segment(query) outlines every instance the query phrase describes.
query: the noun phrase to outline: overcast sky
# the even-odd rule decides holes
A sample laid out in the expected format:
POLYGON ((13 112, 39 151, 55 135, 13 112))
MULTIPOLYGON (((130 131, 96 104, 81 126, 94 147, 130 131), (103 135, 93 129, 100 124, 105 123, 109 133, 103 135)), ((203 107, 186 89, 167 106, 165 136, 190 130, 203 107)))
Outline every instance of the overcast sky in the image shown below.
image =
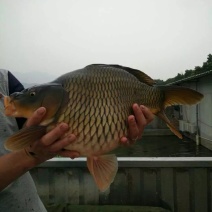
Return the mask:
POLYGON ((0 0, 0 68, 8 69, 17 74, 19 72, 30 73, 30 77, 26 74, 28 82, 40 82, 52 80, 51 77, 59 76, 64 73, 81 68, 92 63, 107 63, 118 64, 140 69, 155 79, 159 78, 165 80, 176 75, 183 72, 187 69, 192 69, 196 66, 201 66, 203 62, 207 60, 207 55, 212 52, 212 0, 0 0), (52 75, 47 79, 46 74, 52 75), (40 72, 36 73, 31 74, 31 72, 40 72))

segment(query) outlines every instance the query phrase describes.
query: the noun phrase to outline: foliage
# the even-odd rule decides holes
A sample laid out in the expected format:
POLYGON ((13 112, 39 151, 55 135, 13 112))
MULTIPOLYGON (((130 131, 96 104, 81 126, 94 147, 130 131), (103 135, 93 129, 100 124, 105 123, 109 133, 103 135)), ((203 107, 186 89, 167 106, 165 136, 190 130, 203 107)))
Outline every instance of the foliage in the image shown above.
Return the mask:
POLYGON ((170 78, 165 81, 158 79, 155 80, 156 84, 161 85, 167 84, 190 77, 212 70, 212 54, 209 54, 207 58, 207 61, 203 63, 202 67, 198 66, 194 66, 196 67, 192 70, 193 69, 187 70, 186 69, 184 74, 182 73, 180 74, 179 72, 174 78, 170 78))

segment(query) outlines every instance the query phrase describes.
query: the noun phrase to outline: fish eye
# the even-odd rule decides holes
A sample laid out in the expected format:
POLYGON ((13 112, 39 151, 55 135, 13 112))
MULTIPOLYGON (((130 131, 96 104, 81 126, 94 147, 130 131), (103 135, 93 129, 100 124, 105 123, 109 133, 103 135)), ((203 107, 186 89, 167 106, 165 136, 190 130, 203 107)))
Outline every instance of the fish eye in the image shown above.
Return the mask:
POLYGON ((30 95, 31 96, 35 96, 36 94, 34 91, 30 92, 29 96, 30 95))

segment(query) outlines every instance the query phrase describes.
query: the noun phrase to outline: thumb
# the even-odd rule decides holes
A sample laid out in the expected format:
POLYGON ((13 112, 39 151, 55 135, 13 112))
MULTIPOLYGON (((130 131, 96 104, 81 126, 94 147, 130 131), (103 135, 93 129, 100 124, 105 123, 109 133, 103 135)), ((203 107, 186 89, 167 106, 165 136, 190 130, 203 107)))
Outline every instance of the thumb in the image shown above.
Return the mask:
POLYGON ((40 123, 42 120, 46 112, 46 109, 43 107, 38 108, 33 114, 32 117, 29 118, 26 123, 26 127, 27 127, 40 124, 40 123))

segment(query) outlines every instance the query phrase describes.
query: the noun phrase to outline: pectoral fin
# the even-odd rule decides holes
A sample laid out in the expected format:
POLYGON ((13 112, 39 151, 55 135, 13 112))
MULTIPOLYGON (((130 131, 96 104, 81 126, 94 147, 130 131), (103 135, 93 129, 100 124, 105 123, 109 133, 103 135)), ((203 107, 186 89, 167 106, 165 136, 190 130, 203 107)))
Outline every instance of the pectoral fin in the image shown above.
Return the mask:
POLYGON ((22 129, 8 138, 4 145, 6 149, 13 151, 16 151, 24 148, 28 146, 32 143, 41 138, 46 132, 46 126, 30 126, 32 127, 27 127, 22 129))
POLYGON ((87 159, 87 165, 90 172, 94 178, 95 181, 100 191, 102 191, 102 192, 109 188, 110 185, 113 181, 117 172, 118 168, 118 164, 117 159, 115 155, 101 155, 103 156, 99 156, 89 157, 87 159))

